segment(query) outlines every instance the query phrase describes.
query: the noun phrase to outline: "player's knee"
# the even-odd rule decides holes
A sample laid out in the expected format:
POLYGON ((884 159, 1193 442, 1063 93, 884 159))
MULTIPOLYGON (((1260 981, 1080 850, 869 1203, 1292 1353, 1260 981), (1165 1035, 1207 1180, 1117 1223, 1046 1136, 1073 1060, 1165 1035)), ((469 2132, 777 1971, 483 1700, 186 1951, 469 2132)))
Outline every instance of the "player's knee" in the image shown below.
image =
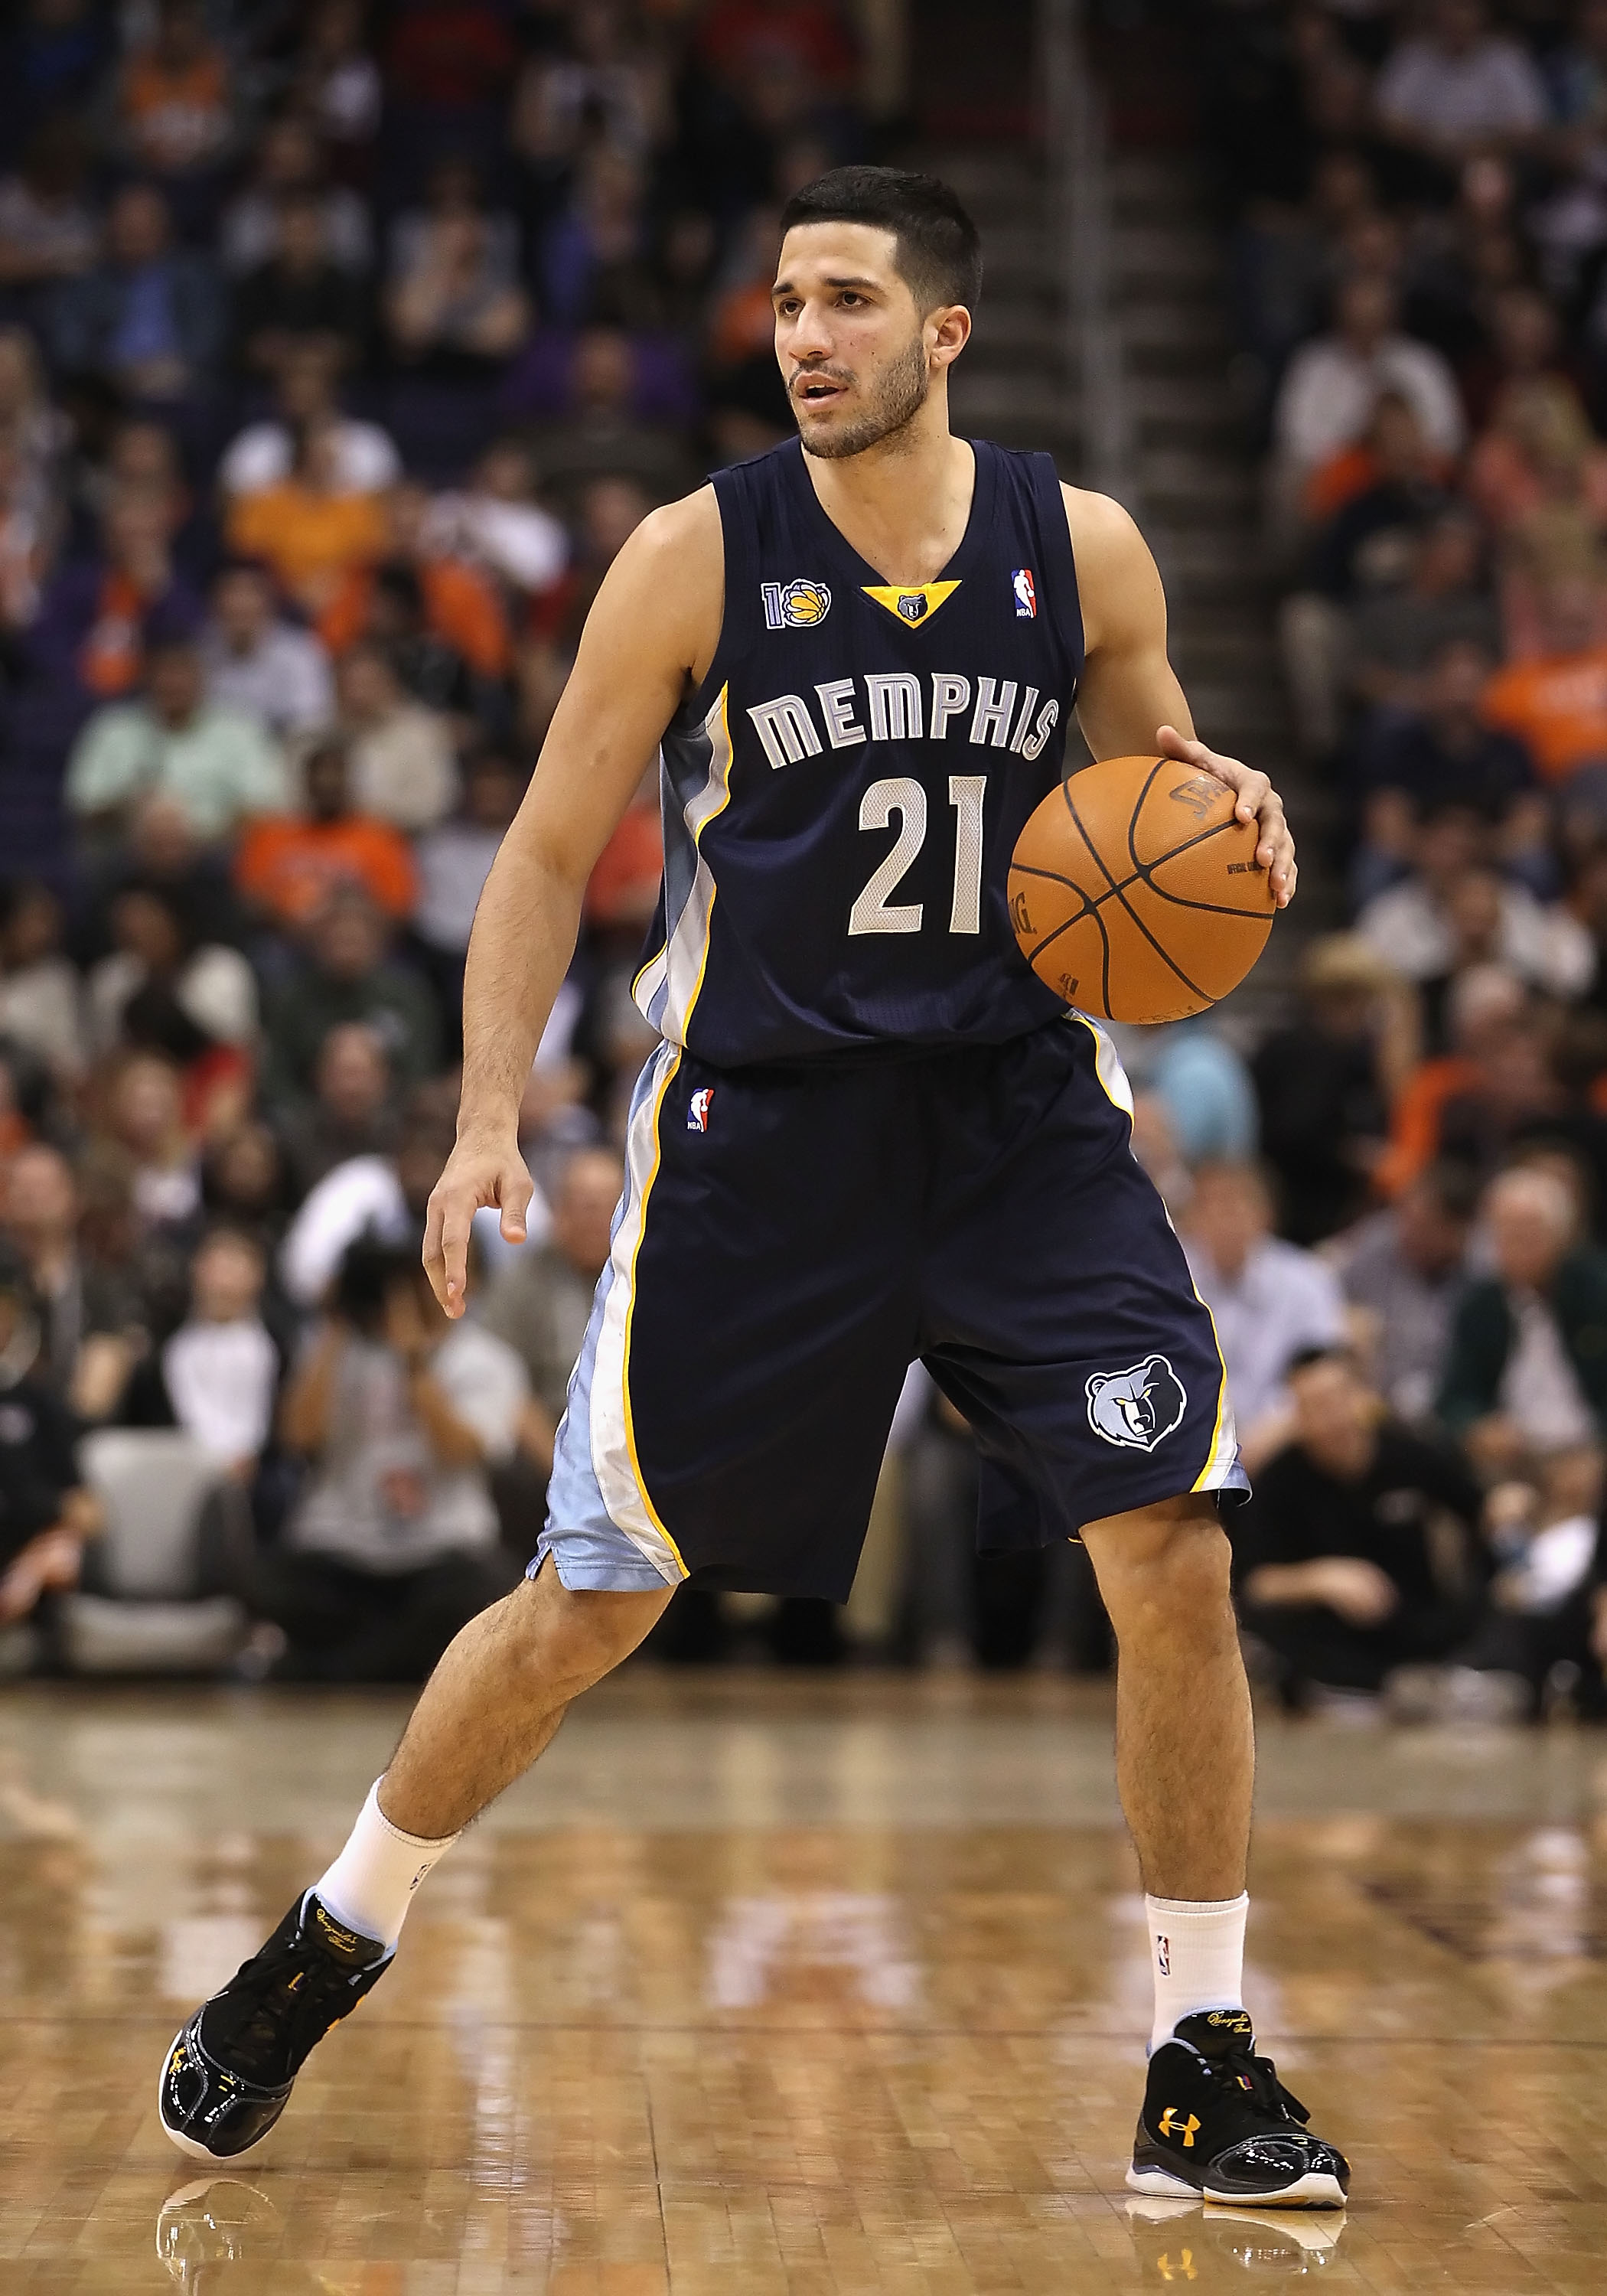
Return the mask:
POLYGON ((1210 1504, 1171 1502, 1094 1527, 1086 1533, 1103 1595, 1119 1639, 1152 1631, 1211 1634, 1232 1621, 1230 1546, 1210 1504))
POLYGON ((633 1652, 652 1627, 668 1595, 613 1593, 566 1588, 551 1565, 513 1595, 517 1663, 545 1697, 572 1698, 602 1678, 633 1652))

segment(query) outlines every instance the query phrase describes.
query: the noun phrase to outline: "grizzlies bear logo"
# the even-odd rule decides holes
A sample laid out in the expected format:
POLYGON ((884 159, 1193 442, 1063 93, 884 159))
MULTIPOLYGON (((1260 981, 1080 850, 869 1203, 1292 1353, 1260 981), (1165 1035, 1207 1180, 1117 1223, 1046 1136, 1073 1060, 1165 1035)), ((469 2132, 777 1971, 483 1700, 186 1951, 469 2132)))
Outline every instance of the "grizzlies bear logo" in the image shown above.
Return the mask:
POLYGON ((1151 1450, 1182 1423, 1187 1402, 1186 1392, 1166 1356, 1152 1355, 1123 1372, 1092 1374, 1086 1382, 1088 1420, 1095 1431, 1114 1446, 1151 1450))

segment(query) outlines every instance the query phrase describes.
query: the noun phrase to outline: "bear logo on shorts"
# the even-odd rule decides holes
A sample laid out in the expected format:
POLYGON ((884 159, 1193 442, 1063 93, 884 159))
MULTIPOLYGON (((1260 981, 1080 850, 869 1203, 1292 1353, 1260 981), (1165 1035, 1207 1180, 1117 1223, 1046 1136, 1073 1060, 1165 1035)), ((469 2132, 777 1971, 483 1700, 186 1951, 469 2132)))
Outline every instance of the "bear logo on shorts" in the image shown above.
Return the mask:
POLYGON ((1091 1375, 1086 1383, 1089 1423, 1096 1433, 1114 1446, 1150 1450, 1181 1424, 1188 1403, 1185 1391, 1166 1356, 1152 1355, 1123 1372, 1091 1375))

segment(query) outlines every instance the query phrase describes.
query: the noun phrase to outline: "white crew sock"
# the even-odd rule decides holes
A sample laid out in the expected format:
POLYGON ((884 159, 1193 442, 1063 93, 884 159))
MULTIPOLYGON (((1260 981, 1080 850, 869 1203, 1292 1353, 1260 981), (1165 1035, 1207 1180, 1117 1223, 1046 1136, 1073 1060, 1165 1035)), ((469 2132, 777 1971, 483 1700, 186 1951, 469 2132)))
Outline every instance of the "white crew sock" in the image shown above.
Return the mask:
POLYGON ((1144 1900, 1154 1986, 1154 2021, 1150 2044, 1151 2053, 1172 2038, 1177 2023, 1199 2010, 1242 2008, 1242 1963, 1249 1899, 1247 1893, 1226 1901, 1179 1901, 1147 1896, 1144 1900))
POLYGON ((336 1922, 394 1948, 415 1890, 458 1837, 455 1834, 433 1841, 410 1835, 392 1824, 380 1810, 378 1780, 371 1789, 344 1848, 313 1889, 336 1922))

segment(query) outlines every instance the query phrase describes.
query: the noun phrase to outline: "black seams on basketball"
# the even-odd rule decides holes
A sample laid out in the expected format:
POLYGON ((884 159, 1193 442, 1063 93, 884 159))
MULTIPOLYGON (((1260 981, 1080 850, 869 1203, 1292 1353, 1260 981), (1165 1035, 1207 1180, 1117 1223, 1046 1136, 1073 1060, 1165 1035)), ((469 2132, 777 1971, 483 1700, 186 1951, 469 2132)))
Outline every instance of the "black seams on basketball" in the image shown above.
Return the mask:
POLYGON ((1037 807, 1020 834, 1008 876, 1009 912, 1021 952, 1041 980, 1070 1004, 1096 1018, 1154 1024, 1196 1013, 1222 998, 1247 975, 1263 949, 1276 909, 1266 872, 1255 859, 1258 827, 1235 819, 1234 793, 1214 777, 1171 759, 1137 757, 1103 760, 1071 775, 1037 807))

